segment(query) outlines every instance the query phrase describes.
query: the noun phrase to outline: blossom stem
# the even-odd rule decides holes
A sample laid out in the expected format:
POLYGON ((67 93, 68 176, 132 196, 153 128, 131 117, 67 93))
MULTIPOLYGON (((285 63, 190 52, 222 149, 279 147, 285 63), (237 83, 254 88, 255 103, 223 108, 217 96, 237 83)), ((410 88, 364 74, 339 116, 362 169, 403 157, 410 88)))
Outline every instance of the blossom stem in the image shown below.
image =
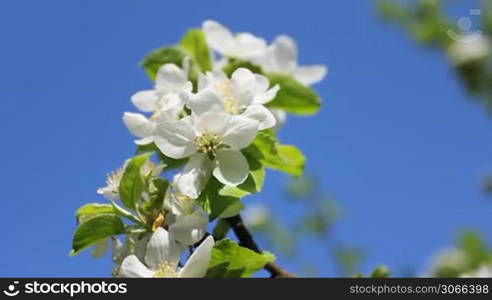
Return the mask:
MULTIPOLYGON (((227 220, 231 226, 236 236, 240 242, 241 246, 245 247, 258 253, 261 253, 261 251, 250 232, 243 222, 242 218, 239 214, 233 217, 227 218, 227 220)), ((264 269, 270 273, 272 278, 294 278, 295 276, 273 262, 270 262, 265 265, 264 269)))

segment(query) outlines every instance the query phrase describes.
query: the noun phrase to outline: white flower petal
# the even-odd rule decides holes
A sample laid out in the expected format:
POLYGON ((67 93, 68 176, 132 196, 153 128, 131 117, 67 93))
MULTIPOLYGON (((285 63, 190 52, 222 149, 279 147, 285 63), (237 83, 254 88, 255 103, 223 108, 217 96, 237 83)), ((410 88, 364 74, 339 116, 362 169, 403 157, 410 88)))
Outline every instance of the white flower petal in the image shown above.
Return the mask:
POLYGON ((246 116, 240 115, 231 116, 227 125, 227 130, 222 136, 222 142, 234 149, 242 149, 248 146, 253 140, 256 136, 259 126, 258 122, 246 116))
POLYGON ((218 94, 211 89, 205 89, 190 97, 186 105, 191 109, 191 111, 197 115, 200 115, 206 112, 225 112, 223 101, 219 94, 218 94))
POLYGON ((264 104, 274 99, 280 89, 280 87, 277 83, 276 85, 269 89, 265 92, 264 93, 260 93, 254 96, 253 104, 264 104))
POLYGON ((188 81, 187 78, 187 74, 181 68, 174 64, 168 63, 170 64, 165 64, 159 68, 156 77, 156 91, 158 95, 162 96, 169 93, 180 93, 185 86, 188 81))
POLYGON ((273 55, 275 60, 276 66, 276 70, 273 71, 291 73, 297 66, 297 47, 295 41, 287 35, 282 35, 277 37, 272 44, 273 50, 273 55))
POLYGON ((231 82, 234 87, 242 92, 247 91, 253 89, 257 86, 258 82, 257 83, 257 78, 254 73, 252 73, 249 69, 245 68, 238 68, 232 73, 231 78, 231 82))
POLYGON ((192 199, 197 199, 200 194, 204 188, 210 177, 212 169, 212 163, 208 157, 204 154, 196 154, 192 155, 181 173, 177 174, 175 177, 175 187, 178 194, 186 196, 192 199))
POLYGON ((258 56, 262 55, 266 49, 266 43, 264 39, 255 36, 249 33, 238 33, 235 38, 237 43, 236 48, 232 56, 237 56, 238 58, 249 59, 258 56))
POLYGON ((227 185, 236 186, 244 182, 248 176, 249 170, 249 165, 246 159, 243 154, 239 151, 231 149, 222 149, 217 151, 216 160, 216 166, 213 171, 213 175, 221 182, 227 185))
POLYGON ((133 113, 125 112, 123 116, 123 120, 125 124, 131 133, 136 136, 142 138, 150 136, 154 134, 155 128, 155 123, 146 118, 144 115, 137 113, 133 113))
POLYGON ((245 111, 242 115, 243 116, 250 118, 257 121, 259 123, 258 128, 258 130, 262 130, 274 127, 276 124, 276 120, 274 116, 271 111, 266 108, 262 105, 250 105, 245 111))
POLYGON ((170 235, 174 237, 179 243, 186 245, 192 245, 198 242, 202 239, 206 232, 208 223, 208 216, 202 209, 198 209, 191 214, 187 215, 183 215, 177 216, 176 222, 169 226, 169 231, 170 235))
POLYGON ((309 66, 300 66, 295 70, 293 75, 295 79, 302 83, 306 85, 311 85, 316 83, 320 81, 326 76, 327 72, 327 68, 323 65, 313 65, 309 66))
POLYGON ((226 28, 217 22, 211 20, 207 20, 203 23, 202 28, 206 36, 207 42, 211 48, 220 53, 227 55, 231 49, 235 48, 236 42, 234 37, 230 31, 226 28))
POLYGON ((134 94, 131 98, 132 103, 140 110, 144 112, 153 112, 156 108, 156 103, 158 100, 158 96, 156 95, 154 90, 143 90, 145 91, 140 91, 134 94))
POLYGON ((147 145, 153 142, 154 142, 154 136, 149 136, 141 139, 135 140, 135 144, 140 145, 147 145))
POLYGON ((212 134, 216 134, 222 136, 227 129, 229 123, 230 115, 226 113, 212 112, 207 112, 197 116, 194 120, 194 129, 199 133, 203 133, 207 132, 212 134))
POLYGON ((175 122, 165 122, 161 123, 157 126, 154 141, 156 145, 162 153, 172 158, 178 159, 186 157, 190 155, 196 151, 193 141, 195 133, 189 121, 189 117, 187 117, 175 122))
POLYGON ((185 102, 182 96, 177 94, 167 94, 160 99, 159 104, 160 109, 159 112, 159 119, 158 117, 159 122, 166 120, 178 120, 179 114, 183 109, 185 102))
POLYGON ((150 270, 134 255, 130 255, 124 259, 121 265, 118 275, 125 278, 149 278, 153 277, 154 272, 150 270))
POLYGON ((181 252, 181 248, 177 244, 174 239, 164 228, 158 227, 154 232, 151 237, 147 246, 147 249, 145 257, 145 261, 147 265, 151 268, 155 270, 160 264, 167 263, 171 264, 173 267, 176 266, 179 260, 181 252))
POLYGON ((146 249, 151 236, 151 233, 147 233, 142 236, 143 235, 133 235, 132 237, 132 241, 133 239, 135 245, 134 248, 134 253, 140 261, 144 261, 145 259, 146 249))
POLYGON ((183 268, 179 271, 179 277, 184 278, 200 278, 205 276, 208 267, 210 262, 211 256, 211 252, 214 245, 214 241, 212 236, 210 236, 205 239, 190 257, 187 261, 183 268))

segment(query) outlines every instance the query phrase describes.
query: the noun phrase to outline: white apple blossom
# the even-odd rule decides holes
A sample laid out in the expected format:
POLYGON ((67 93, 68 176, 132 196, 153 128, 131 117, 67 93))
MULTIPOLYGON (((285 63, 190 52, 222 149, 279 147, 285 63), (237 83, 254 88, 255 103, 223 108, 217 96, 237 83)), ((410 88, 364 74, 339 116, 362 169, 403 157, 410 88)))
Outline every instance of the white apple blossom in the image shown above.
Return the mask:
MULTIPOLYGON (((124 163, 122 167, 108 174, 106 180, 106 186, 102 187, 97 190, 97 193, 101 195, 110 200, 115 201, 120 199, 119 192, 119 186, 124 173, 125 168, 130 160, 128 158, 124 163)), ((164 166, 160 164, 156 166, 152 161, 148 160, 142 165, 141 170, 141 174, 146 175, 158 175, 162 170, 164 166)))
POLYGON ((240 33, 234 34, 225 27, 217 22, 212 20, 207 20, 202 24, 202 29, 206 36, 207 44, 214 50, 224 56, 248 60, 262 55, 266 49, 267 45, 264 39, 255 36, 250 33, 240 33))
MULTIPOLYGON (((209 218, 205 211, 201 208, 196 199, 183 195, 177 191, 168 191, 164 201, 164 206, 168 212, 165 217, 169 232, 179 243, 186 245, 193 245, 200 241, 204 236, 206 232, 209 218)), ((179 174, 175 176, 175 185, 180 176, 179 174)), ((191 185, 194 183, 188 183, 191 185)))
POLYGON ((491 50, 490 40, 483 36, 477 38, 470 41, 456 41, 451 44, 447 50, 447 54, 451 61, 455 65, 461 65, 478 60, 483 59, 491 55, 491 50))
POLYGON ((472 272, 464 274, 459 277, 464 278, 492 278, 492 265, 488 264, 490 265, 482 265, 476 270, 472 272))
POLYGON ((239 114, 252 119, 258 121, 259 125, 258 129, 261 130, 273 127, 276 123, 274 115, 263 105, 274 99, 279 89, 279 85, 269 88, 269 81, 265 76, 253 73, 249 70, 245 68, 237 68, 229 79, 223 71, 219 70, 200 75, 198 85, 198 93, 189 98, 187 105, 195 114, 200 115, 204 113, 212 111, 217 112, 225 112, 235 115, 239 114))
POLYGON ((190 184, 185 194, 193 196, 199 195, 211 172, 220 182, 228 185, 235 186, 244 182, 248 176, 249 164, 240 150, 248 146, 256 136, 258 129, 258 122, 241 115, 232 115, 222 112, 206 112, 199 115, 193 114, 178 121, 171 121, 160 123, 156 128, 155 144, 163 154, 176 159, 190 157, 184 171, 185 181, 190 184))
POLYGON ((174 64, 165 64, 159 68, 156 77, 154 89, 141 91, 134 94, 131 98, 132 103, 141 111, 147 113, 152 113, 152 117, 148 118, 144 115, 140 113, 124 113, 123 120, 125 124, 131 133, 139 138, 135 142, 140 145, 148 144, 152 142, 156 124, 161 119, 178 119, 180 113, 184 107, 184 103, 191 93, 192 89, 192 84, 188 79, 189 59, 183 60, 183 69, 174 64))
POLYGON ((118 191, 120 183, 121 180, 123 175, 124 169, 126 165, 125 161, 125 166, 116 170, 108 174, 106 180, 106 186, 102 187, 97 190, 97 193, 104 196, 106 198, 110 200, 118 200, 119 198, 119 191, 118 191))
POLYGON ((298 66, 298 52, 296 43, 292 38, 286 35, 280 35, 268 47, 264 53, 263 56, 253 59, 253 62, 261 66, 264 72, 279 73, 291 75, 300 82, 306 85, 312 85, 322 80, 325 76, 327 72, 327 68, 323 65, 318 65, 298 66))
POLYGON ((145 264, 135 255, 130 255, 124 259, 119 270, 119 277, 142 278, 197 278, 204 277, 210 261, 212 248, 214 244, 214 239, 210 236, 206 238, 188 259, 183 268, 179 268, 178 265, 183 247, 175 242, 173 237, 164 229, 159 226, 152 235, 147 246, 145 257, 145 264))

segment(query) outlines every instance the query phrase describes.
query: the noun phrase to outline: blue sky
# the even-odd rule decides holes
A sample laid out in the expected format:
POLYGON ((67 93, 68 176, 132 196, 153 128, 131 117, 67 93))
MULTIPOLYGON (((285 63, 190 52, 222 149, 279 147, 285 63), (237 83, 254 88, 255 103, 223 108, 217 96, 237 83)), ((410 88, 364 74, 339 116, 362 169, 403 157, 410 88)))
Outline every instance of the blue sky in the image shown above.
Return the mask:
MULTIPOLYGON (((131 93, 152 86, 137 64, 145 54, 156 47, 175 43, 188 28, 197 27, 207 18, 215 19, 237 31, 250 31, 271 41, 278 34, 287 33, 299 41, 301 63, 324 63, 331 70, 325 81, 315 87, 325 101, 319 114, 309 118, 291 117, 281 135, 283 142, 298 145, 308 157, 308 170, 319 177, 323 187, 334 195, 344 208, 344 218, 337 230, 344 241, 364 246, 368 251, 368 259, 361 270, 366 272, 381 262, 396 270, 409 266, 422 270, 431 254, 455 241, 456 231, 464 227, 480 229, 491 240, 490 218, 492 203, 479 189, 481 176, 492 167, 492 120, 477 103, 467 97, 441 53, 419 48, 399 30, 381 23, 371 1, 317 1, 287 2, 247 1, 232 4, 228 1, 26 1, 3 1, 0 5, 0 100, 0 126, 2 166, 0 176, 3 209, 0 220, 3 230, 0 252, 0 276, 107 276, 111 265, 108 258, 96 262, 86 253, 72 259, 68 255, 75 223, 73 214, 77 207, 87 202, 105 201, 94 192, 104 183, 105 174, 117 167, 135 151, 131 136, 121 122, 122 112, 133 109, 129 100, 131 93)), ((278 186, 287 179, 284 175, 270 172, 264 192, 248 201, 266 200, 281 208, 283 193, 278 186)), ((466 1, 454 10, 465 16, 476 1, 466 1)), ((296 270, 287 258, 279 257, 279 263, 296 270)), ((287 220, 291 212, 279 208, 279 215, 287 220)), ((319 249, 313 248, 312 257, 321 256, 319 249)))

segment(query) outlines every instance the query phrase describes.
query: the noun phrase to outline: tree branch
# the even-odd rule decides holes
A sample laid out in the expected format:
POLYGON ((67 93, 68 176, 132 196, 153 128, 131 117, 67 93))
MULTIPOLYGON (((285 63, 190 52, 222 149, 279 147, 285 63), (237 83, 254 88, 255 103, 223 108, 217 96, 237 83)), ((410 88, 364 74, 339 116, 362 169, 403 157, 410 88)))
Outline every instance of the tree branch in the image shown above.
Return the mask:
MULTIPOLYGON (((254 240, 253 237, 243 222, 242 218, 239 214, 235 216, 227 219, 239 241, 241 246, 245 247, 258 253, 262 253, 260 249, 254 240)), ((294 278, 295 276, 273 262, 270 262, 265 265, 264 269, 270 272, 272 278, 294 278)))

